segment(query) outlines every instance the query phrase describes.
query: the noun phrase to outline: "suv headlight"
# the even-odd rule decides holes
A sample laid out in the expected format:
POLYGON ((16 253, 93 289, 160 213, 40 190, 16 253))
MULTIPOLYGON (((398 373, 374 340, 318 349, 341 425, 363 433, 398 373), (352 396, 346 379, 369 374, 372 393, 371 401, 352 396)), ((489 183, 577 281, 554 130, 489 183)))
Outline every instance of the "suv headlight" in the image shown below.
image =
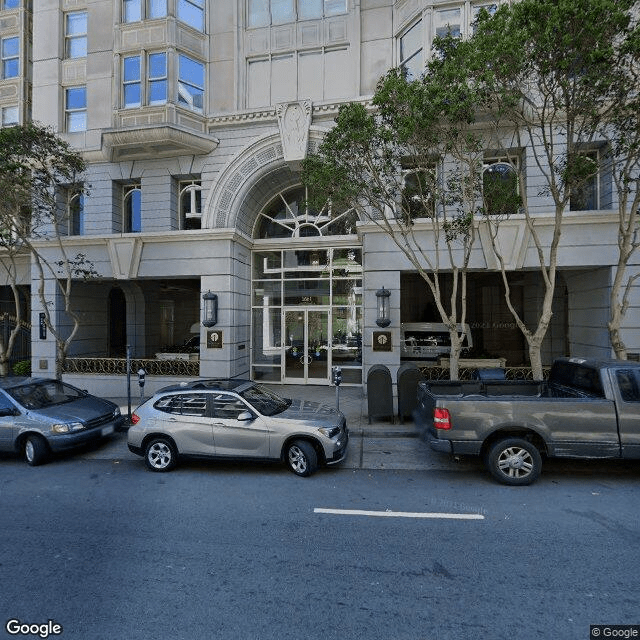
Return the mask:
POLYGON ((73 423, 61 423, 52 425, 52 432, 60 434, 67 433, 84 429, 84 425, 78 421, 73 423))
POLYGON ((336 426, 332 427, 327 427, 319 428, 318 430, 325 436, 330 439, 336 436, 340 433, 340 428, 339 426, 336 426))

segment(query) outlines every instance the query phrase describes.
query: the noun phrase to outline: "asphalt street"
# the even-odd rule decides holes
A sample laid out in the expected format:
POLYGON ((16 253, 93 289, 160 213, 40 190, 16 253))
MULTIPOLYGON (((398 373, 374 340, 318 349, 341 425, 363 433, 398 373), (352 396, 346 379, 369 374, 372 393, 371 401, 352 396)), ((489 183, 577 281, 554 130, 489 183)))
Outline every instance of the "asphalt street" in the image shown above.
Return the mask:
POLYGON ((591 623, 638 624, 640 585, 640 519, 638 511, 638 472, 569 474, 553 471, 528 488, 499 486, 478 470, 381 470, 332 468, 302 480, 279 465, 208 464, 189 461, 167 475, 146 471, 141 460, 67 456, 35 469, 12 457, 0 459, 0 509, 3 535, 1 637, 17 637, 7 631, 7 622, 59 625, 63 640, 240 639, 366 639, 467 640, 475 638, 524 638, 587 640, 591 623))

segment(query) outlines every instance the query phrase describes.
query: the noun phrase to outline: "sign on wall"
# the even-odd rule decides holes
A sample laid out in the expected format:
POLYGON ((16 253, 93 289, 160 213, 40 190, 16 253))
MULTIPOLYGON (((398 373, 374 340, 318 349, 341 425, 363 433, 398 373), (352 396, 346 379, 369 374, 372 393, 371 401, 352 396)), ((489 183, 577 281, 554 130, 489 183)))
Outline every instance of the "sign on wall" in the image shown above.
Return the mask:
POLYGON ((374 352, 392 352, 392 347, 391 332, 387 331, 374 331, 373 334, 372 346, 374 352))
POLYGON ((206 344, 207 348, 223 348, 223 334, 222 330, 207 330, 207 340, 206 344))

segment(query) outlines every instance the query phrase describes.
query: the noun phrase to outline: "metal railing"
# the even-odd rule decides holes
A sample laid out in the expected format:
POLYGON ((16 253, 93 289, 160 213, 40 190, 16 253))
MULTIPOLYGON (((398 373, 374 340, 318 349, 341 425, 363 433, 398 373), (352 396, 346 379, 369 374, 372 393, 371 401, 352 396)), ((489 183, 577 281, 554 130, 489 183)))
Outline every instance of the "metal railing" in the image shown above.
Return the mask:
MULTIPOLYGON (((199 377, 199 360, 174 360, 140 359, 131 359, 131 371, 134 373, 143 368, 148 376, 176 376, 199 377)), ((74 357, 65 359, 63 367, 63 373, 77 373, 111 375, 127 375, 127 358, 90 358, 74 357)))
MULTIPOLYGON (((531 367, 522 366, 518 367, 505 367, 505 378, 508 380, 533 380, 531 367)), ((449 380, 450 376, 448 367, 419 367, 426 380, 449 380)), ((472 380, 477 367, 459 367, 459 380, 472 380)), ((550 367, 543 367, 543 374, 544 380, 548 378, 550 367)))

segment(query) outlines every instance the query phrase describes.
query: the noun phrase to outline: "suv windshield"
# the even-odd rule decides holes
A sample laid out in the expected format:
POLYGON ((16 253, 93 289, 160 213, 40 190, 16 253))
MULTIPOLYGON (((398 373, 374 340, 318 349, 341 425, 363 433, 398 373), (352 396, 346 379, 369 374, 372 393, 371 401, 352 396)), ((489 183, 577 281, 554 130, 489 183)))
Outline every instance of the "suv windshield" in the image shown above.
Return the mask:
POLYGON ((291 400, 283 398, 270 390, 258 385, 253 385, 243 390, 239 391, 239 395, 249 403, 260 413, 267 416, 273 416, 286 410, 291 405, 291 400))
POLYGON ((81 391, 59 381, 52 380, 42 382, 32 383, 4 390, 25 408, 36 410, 73 401, 84 396, 81 391))

